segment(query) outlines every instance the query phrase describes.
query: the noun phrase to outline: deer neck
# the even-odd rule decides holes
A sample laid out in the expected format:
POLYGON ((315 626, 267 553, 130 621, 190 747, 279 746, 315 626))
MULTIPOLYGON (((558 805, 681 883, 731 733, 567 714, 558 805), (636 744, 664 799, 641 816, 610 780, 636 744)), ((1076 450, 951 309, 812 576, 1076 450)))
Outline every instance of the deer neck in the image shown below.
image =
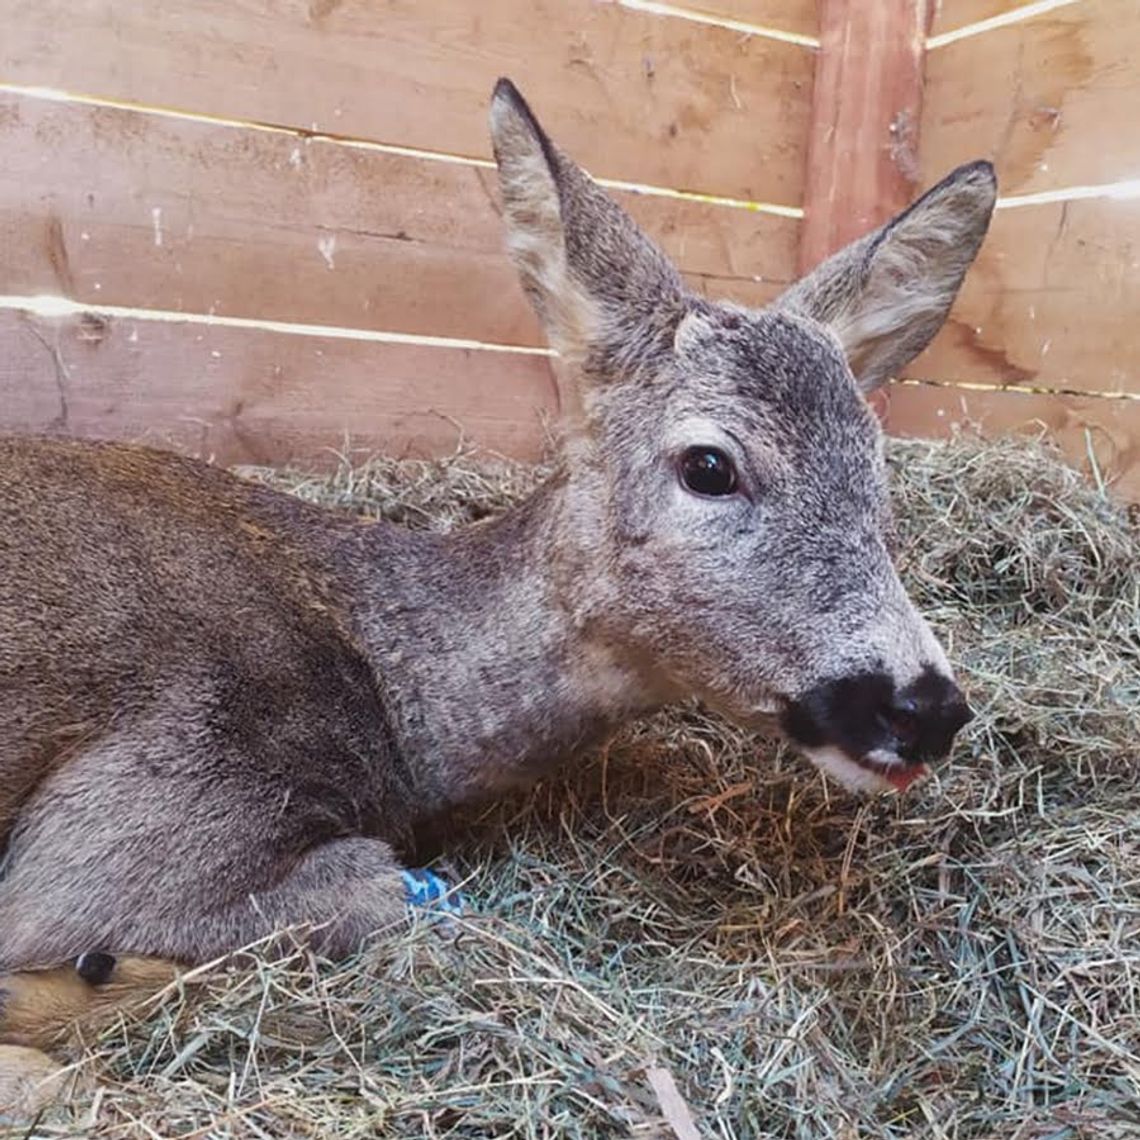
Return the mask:
POLYGON ((564 485, 556 479, 503 517, 444 536, 408 532, 385 526, 368 528, 362 592, 367 602, 357 614, 357 625, 394 714, 396 734, 405 760, 414 774, 424 814, 532 782, 574 753, 598 742, 622 722, 661 703, 640 671, 611 647, 590 636, 580 621, 563 536, 564 485))

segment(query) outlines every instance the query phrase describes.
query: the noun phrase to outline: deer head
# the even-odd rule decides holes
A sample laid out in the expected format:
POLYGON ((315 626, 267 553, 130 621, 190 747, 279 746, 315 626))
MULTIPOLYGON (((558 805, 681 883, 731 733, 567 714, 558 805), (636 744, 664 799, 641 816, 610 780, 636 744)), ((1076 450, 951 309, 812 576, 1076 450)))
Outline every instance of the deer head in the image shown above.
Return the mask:
POLYGON ((853 788, 905 787, 948 747, 970 714, 942 649, 904 591, 889 552, 890 516, 879 423, 863 398, 924 348, 941 326, 986 231, 997 191, 992 168, 983 161, 959 168, 894 220, 833 256, 768 307, 757 311, 692 296, 670 262, 603 191, 550 141, 513 85, 502 79, 492 96, 491 125, 511 250, 525 288, 558 355, 565 422, 559 544, 550 557, 575 626, 606 647, 663 700, 694 695, 741 724, 780 728, 814 762, 853 788))

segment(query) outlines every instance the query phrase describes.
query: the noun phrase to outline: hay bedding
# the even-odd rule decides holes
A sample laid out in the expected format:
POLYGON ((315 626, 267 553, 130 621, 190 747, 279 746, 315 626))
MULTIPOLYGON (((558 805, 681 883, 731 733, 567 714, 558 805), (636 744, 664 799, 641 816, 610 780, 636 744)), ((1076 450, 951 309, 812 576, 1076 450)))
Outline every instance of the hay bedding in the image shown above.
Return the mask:
MULTIPOLYGON (((305 956, 241 972, 205 971, 149 1014, 86 1042, 79 1074, 99 1073, 100 1087, 32 1135, 111 1137, 541 1137, 1050 1138, 1140 1136, 1140 538, 1133 520, 1037 447, 961 439, 949 444, 892 444, 904 576, 950 647, 979 713, 935 783, 902 799, 861 801, 835 791, 788 752, 691 711, 662 716, 632 729, 568 777, 456 826, 443 867, 477 903, 478 913, 446 928, 425 918, 346 964, 315 963, 305 956)), ((321 479, 256 473, 305 497, 434 527, 482 517, 528 489, 535 474, 515 467, 489 471, 459 457, 439 464, 372 462, 321 479)))

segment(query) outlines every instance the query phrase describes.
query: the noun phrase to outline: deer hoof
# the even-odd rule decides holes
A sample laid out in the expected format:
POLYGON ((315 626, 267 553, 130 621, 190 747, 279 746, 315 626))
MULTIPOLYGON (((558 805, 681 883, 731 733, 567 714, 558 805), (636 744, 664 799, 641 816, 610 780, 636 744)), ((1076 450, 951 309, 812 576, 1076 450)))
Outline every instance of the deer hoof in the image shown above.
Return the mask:
POLYGON ((97 986, 103 985, 110 981, 113 972, 116 964, 116 958, 112 955, 100 952, 89 952, 80 955, 75 964, 76 971, 82 979, 90 985, 97 986))

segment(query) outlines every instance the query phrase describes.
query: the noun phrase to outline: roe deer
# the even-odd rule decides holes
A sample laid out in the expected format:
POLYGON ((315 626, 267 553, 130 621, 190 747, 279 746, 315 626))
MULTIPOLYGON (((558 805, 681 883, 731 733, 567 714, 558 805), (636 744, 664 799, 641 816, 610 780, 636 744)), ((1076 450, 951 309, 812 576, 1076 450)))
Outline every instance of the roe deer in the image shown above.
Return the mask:
POLYGON ((6 848, 0 885, 0 1040, 29 1042, 98 993, 66 965, 87 951, 122 956, 106 990, 133 961, 194 963, 239 947, 285 925, 303 924, 324 953, 344 956, 404 912, 404 888, 393 848, 424 815, 533 779, 636 715, 691 696, 744 726, 780 732, 851 789, 904 788, 947 750, 969 714, 941 648, 905 593, 888 554, 889 511, 879 425, 863 397, 918 353, 939 329, 988 227, 996 184, 988 163, 962 166, 895 219, 833 257, 759 312, 694 296, 662 253, 544 133, 515 87, 500 80, 489 115, 511 253, 558 358, 566 420, 558 472, 528 501, 495 520, 442 537, 325 511, 187 458, 128 445, 42 438, 0 442, 0 845, 6 848))

